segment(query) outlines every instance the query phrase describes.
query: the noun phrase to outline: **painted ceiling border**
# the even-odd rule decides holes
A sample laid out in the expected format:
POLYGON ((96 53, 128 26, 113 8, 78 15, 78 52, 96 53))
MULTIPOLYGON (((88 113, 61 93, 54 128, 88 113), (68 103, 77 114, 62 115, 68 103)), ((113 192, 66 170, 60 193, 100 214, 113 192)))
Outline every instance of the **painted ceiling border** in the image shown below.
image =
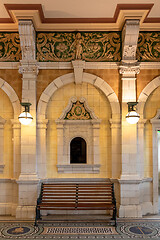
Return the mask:
POLYGON ((10 11, 19 10, 36 10, 40 13, 39 14, 41 21, 41 23, 87 23, 116 23, 121 10, 148 10, 148 12, 144 20, 144 22, 149 23, 160 23, 160 18, 148 18, 148 15, 152 8, 154 4, 117 4, 117 6, 113 17, 111 18, 46 18, 44 15, 43 9, 41 4, 4 4, 5 7, 10 17, 11 18, 0 18, 0 23, 14 23, 14 20, 10 12, 10 11))
POLYGON ((72 31, 76 30, 81 31, 120 31, 126 19, 140 19, 141 30, 160 30, 160 18, 153 18, 148 16, 154 4, 117 4, 113 18, 46 18, 41 4, 4 4, 5 7, 9 15, 9 18, 0 18, 0 31, 5 31, 10 30, 16 31, 18 28, 18 19, 27 19, 29 18, 33 20, 35 27, 37 31, 42 31, 44 30, 49 31, 53 30, 54 31, 72 31))

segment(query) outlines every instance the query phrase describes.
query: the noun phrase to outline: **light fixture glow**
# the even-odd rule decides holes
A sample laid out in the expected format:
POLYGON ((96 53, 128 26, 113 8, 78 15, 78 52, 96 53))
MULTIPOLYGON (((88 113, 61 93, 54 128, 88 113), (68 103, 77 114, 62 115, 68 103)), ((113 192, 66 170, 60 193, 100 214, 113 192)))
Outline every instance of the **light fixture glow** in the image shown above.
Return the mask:
POLYGON ((128 123, 132 124, 136 124, 139 120, 140 117, 138 113, 135 111, 134 106, 137 105, 137 102, 129 102, 127 103, 128 105, 128 114, 126 115, 126 119, 128 123))
POLYGON ((29 112, 29 108, 31 104, 32 103, 21 103, 21 105, 25 107, 25 111, 24 111, 20 114, 18 118, 21 124, 26 125, 28 125, 32 122, 33 118, 29 112))

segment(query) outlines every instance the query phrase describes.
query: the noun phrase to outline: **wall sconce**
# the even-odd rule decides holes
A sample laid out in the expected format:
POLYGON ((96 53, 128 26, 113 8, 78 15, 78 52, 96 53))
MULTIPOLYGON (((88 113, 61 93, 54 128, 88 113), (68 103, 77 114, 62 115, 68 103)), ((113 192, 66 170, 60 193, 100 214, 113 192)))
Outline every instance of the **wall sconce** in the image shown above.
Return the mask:
POLYGON ((26 125, 30 124, 32 122, 33 118, 29 112, 31 104, 32 103, 21 103, 22 106, 25 107, 25 110, 20 114, 18 118, 21 124, 26 125))
POLYGON ((126 115, 126 119, 128 123, 132 124, 136 124, 139 120, 140 116, 139 115, 134 108, 134 106, 138 104, 138 102, 129 102, 127 103, 128 105, 128 114, 126 115))

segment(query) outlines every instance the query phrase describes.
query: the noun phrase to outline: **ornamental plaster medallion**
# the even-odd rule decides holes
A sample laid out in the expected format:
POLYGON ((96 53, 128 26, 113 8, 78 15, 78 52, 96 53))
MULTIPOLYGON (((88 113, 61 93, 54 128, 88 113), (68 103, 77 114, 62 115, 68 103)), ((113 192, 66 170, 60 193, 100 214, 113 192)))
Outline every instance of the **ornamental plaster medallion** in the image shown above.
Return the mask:
POLYGON ((79 101, 78 99, 76 102, 72 104, 72 108, 71 109, 66 115, 64 119, 73 120, 84 120, 91 119, 90 113, 85 109, 84 103, 79 101))

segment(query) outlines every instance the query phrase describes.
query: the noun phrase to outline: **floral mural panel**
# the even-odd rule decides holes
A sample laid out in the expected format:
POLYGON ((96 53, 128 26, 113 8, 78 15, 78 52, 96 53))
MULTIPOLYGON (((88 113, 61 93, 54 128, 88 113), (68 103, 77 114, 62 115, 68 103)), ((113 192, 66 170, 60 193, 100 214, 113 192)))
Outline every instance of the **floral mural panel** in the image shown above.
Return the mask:
POLYGON ((154 61, 152 62, 156 61, 160 61, 160 32, 140 32, 138 40, 137 53, 137 60, 140 61, 154 61))
POLYGON ((9 33, 1 32, 0 35, 0 61, 3 62, 9 61, 10 62, 16 62, 21 60, 22 58, 20 44, 19 34, 17 33, 9 33))
POLYGON ((87 61, 113 61, 117 62, 121 60, 121 36, 120 32, 74 32, 70 33, 60 32, 46 33, 39 32, 37 35, 37 61, 70 61, 75 59, 79 59, 87 61))

